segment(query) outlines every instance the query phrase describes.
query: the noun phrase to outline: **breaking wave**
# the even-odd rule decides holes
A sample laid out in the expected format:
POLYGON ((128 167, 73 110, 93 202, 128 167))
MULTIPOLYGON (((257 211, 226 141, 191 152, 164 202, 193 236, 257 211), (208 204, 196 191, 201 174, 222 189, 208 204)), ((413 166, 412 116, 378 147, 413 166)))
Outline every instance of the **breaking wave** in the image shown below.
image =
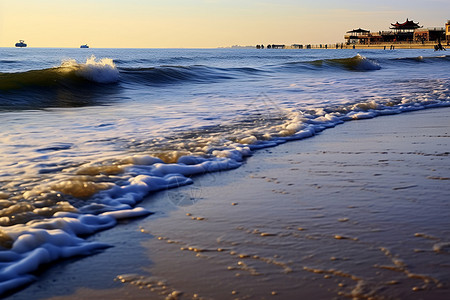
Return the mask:
POLYGON ((369 59, 359 54, 356 55, 356 56, 348 58, 328 59, 316 60, 310 61, 292 62, 285 64, 285 67, 292 68, 299 68, 314 69, 318 70, 339 69, 350 71, 373 71, 381 69, 381 65, 377 61, 369 59))
POLYGON ((326 66, 342 68, 353 71, 371 71, 380 70, 381 68, 380 64, 373 60, 367 58, 359 54, 355 56, 350 58, 336 59, 330 59, 319 61, 312 62, 315 64, 321 64, 326 66))
POLYGON ((116 67, 112 59, 108 58, 103 58, 98 61, 96 60, 95 56, 91 56, 91 57, 87 59, 86 63, 82 64, 77 63, 75 60, 67 60, 62 63, 60 67, 62 69, 66 69, 75 73, 75 75, 79 76, 90 81, 98 83, 113 83, 118 81, 119 77, 119 72, 116 67))
POLYGON ((0 91, 21 90, 29 88, 47 88, 57 86, 65 86, 76 85, 88 81, 96 83, 110 83, 117 82, 119 78, 119 73, 112 59, 104 58, 98 61, 93 55, 84 63, 79 63, 74 60, 67 60, 62 62, 60 66, 52 68, 40 70, 35 70, 17 73, 0 73, 0 91))
POLYGON ((49 107, 74 107, 88 105, 101 104, 102 100, 100 96, 107 96, 111 89, 105 89, 104 85, 118 82, 119 78, 119 73, 112 59, 106 58, 98 60, 93 56, 87 59, 85 63, 79 63, 74 60, 67 60, 62 62, 60 66, 46 69, 14 73, 0 73, 0 109, 14 110, 17 109, 37 109, 49 107))

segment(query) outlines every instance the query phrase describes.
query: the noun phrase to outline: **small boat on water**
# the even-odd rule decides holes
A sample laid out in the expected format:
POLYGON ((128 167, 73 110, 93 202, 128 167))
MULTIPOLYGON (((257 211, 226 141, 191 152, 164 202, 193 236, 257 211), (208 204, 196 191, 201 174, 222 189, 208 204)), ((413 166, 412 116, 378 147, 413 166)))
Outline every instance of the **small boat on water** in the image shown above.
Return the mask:
POLYGON ((82 45, 81 44, 80 48, 88 48, 90 47, 86 44, 82 45))
POLYGON ((23 41, 25 40, 19 40, 19 42, 15 44, 15 47, 27 47, 27 44, 23 41))

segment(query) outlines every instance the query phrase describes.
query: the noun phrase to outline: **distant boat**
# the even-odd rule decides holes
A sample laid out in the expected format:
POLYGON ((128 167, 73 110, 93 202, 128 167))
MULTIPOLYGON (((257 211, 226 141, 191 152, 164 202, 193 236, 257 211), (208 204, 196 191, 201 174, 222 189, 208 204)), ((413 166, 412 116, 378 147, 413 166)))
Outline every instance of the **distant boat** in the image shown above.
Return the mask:
POLYGON ((86 44, 82 45, 81 44, 80 48, 88 48, 90 47, 86 44))
POLYGON ((19 40, 19 42, 15 44, 15 47, 27 47, 27 44, 23 42, 25 41, 23 40, 19 40))

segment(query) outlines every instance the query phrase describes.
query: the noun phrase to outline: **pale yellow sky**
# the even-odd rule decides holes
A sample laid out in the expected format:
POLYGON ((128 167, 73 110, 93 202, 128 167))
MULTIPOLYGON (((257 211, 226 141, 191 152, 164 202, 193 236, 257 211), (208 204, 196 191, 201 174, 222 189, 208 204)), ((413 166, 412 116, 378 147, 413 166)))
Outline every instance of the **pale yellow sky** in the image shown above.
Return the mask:
POLYGON ((450 16, 450 1, 438 0, 431 1, 399 0, 392 4, 390 0, 368 1, 351 1, 321 0, 312 1, 292 0, 263 1, 248 0, 89 0, 0 0, 0 47, 11 47, 20 39, 25 40, 30 47, 78 47, 86 42, 92 47, 123 47, 176 48, 180 47, 199 48, 276 43, 290 44, 295 43, 329 43, 342 42, 344 33, 348 30, 360 27, 375 31, 388 29, 390 23, 410 18, 427 27, 442 26, 450 16))

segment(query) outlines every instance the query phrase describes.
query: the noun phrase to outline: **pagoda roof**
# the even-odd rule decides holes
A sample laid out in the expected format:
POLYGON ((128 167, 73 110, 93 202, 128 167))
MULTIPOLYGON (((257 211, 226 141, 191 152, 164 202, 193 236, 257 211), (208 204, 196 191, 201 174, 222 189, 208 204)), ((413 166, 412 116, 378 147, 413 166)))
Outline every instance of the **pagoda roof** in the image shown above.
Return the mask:
POLYGON ((403 23, 396 22, 395 24, 390 23, 392 24, 390 25, 394 26, 390 28, 392 29, 415 29, 420 28, 419 23, 415 23, 414 21, 406 19, 407 20, 403 23))
POLYGON ((366 30, 359 28, 358 29, 354 29, 350 31, 347 31, 347 33, 368 33, 371 31, 367 30, 366 30))

